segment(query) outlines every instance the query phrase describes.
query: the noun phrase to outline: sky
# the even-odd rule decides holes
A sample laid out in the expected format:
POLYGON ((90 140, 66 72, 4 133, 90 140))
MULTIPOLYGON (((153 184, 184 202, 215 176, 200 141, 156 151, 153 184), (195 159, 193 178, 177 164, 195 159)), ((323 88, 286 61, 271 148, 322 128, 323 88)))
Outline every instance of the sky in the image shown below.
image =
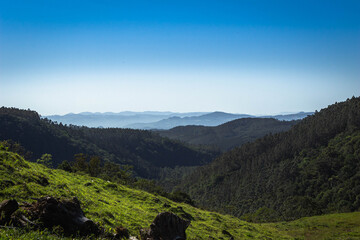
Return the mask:
POLYGON ((144 1, 76 0, 25 0, 0 0, 0 106, 37 110, 42 115, 88 112, 146 111, 203 112, 220 111, 261 115, 303 111, 314 111, 360 94, 360 1, 272 0, 220 0, 192 1, 148 0, 144 1))

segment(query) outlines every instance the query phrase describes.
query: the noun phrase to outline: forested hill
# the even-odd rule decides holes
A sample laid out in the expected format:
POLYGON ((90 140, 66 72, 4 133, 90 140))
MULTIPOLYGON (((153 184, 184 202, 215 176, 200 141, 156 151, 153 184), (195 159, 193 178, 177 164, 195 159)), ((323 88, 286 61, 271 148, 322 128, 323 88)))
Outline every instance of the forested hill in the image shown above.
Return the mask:
POLYGON ((158 169, 162 167, 189 166, 197 166, 207 163, 213 159, 215 153, 210 153, 193 149, 180 143, 160 137, 159 135, 149 131, 127 129, 109 128, 103 129, 72 126, 66 126, 61 124, 57 124, 47 119, 41 119, 39 115, 33 111, 2 107, 0 110, 0 140, 6 140, 10 139, 21 144, 26 149, 33 153, 30 159, 34 160, 40 158, 41 154, 48 153, 53 155, 54 167, 64 160, 73 161, 74 154, 82 153, 92 156, 98 156, 104 161, 109 161, 117 163, 133 165, 135 171, 139 176, 151 178, 155 177, 158 169))
POLYGON ((267 136, 224 154, 215 160, 211 164, 198 169, 183 182, 182 189, 186 191, 202 206, 223 212, 239 216, 249 213, 255 213, 246 217, 251 218, 261 213, 266 215, 265 220, 288 219, 331 212, 343 212, 359 210, 360 204, 360 98, 353 97, 345 102, 337 103, 306 118, 294 126, 289 131, 267 136))
POLYGON ((173 128, 169 130, 161 130, 156 132, 162 136, 186 142, 190 144, 199 144, 212 145, 217 147, 224 151, 230 150, 234 147, 239 146, 245 143, 254 141, 256 139, 270 133, 275 133, 288 130, 298 121, 281 121, 270 118, 242 118, 240 119, 234 120, 215 127, 199 126, 191 125, 193 126, 181 126, 173 128))

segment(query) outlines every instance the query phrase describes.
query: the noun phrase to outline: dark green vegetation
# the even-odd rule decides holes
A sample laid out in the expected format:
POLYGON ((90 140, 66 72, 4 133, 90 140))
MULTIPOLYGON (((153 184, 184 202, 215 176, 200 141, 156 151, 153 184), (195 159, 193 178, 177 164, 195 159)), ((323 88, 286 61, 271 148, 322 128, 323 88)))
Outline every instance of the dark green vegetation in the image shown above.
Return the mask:
POLYGON ((199 205, 221 212, 241 216, 245 219, 255 221, 270 221, 286 219, 294 219, 306 216, 317 215, 326 213, 358 211, 360 206, 360 98, 353 97, 345 102, 334 104, 306 118, 286 132, 266 136, 262 138, 226 153, 208 165, 199 168, 184 181, 182 187, 199 205))
MULTIPOLYGON (((228 239, 232 236, 237 239, 360 239, 360 213, 336 214, 301 219, 291 222, 286 222, 259 224, 246 222, 232 216, 202 210, 183 203, 177 203, 163 197, 154 195, 143 191, 129 188, 123 185, 106 181, 86 175, 71 173, 61 170, 52 170, 42 165, 25 161, 22 157, 7 150, 4 146, 0 144, 0 200, 14 198, 20 201, 32 202, 34 198, 50 195, 57 197, 68 198, 77 197, 80 201, 86 216, 97 222, 109 232, 114 232, 117 226, 123 226, 129 229, 130 235, 138 236, 139 228, 148 227, 154 218, 159 212, 168 211, 172 212, 183 218, 192 220, 187 232, 188 239, 228 239)), ((14 229, 0 228, 0 239, 74 239, 62 237, 60 229, 53 229, 42 231, 29 231, 25 229, 14 229)))
POLYGON ((157 131, 161 136, 182 141, 190 144, 205 145, 212 145, 219 148, 223 151, 229 150, 234 147, 239 146, 245 143, 254 141, 256 139, 270 133, 275 133, 288 130, 297 122, 295 121, 280 121, 269 118, 242 118, 225 123, 216 127, 194 126, 196 125, 188 126, 180 126, 169 130, 157 131))
POLYGON ((101 162, 111 162, 126 165, 132 165, 136 175, 148 178, 158 178, 160 169, 165 167, 170 168, 177 166, 198 166, 209 162, 214 157, 216 153, 197 150, 175 141, 163 138, 157 134, 147 131, 127 129, 109 128, 104 129, 96 128, 79 127, 71 125, 69 126, 58 124, 46 119, 41 119, 37 112, 4 107, 0 109, 0 140, 5 140, 9 139, 18 142, 28 150, 33 153, 29 159, 34 160, 38 159, 45 153, 52 154, 53 166, 57 166, 64 160, 73 161, 75 154, 83 153, 89 156, 97 156, 101 158, 101 162))

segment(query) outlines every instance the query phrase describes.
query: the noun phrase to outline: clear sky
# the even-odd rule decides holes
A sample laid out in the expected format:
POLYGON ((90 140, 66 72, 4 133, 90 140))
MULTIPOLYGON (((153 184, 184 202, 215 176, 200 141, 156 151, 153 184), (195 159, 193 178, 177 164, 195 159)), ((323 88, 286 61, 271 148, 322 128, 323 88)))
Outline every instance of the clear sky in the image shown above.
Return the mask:
POLYGON ((158 1, 60 0, 0 0, 0 106, 35 109, 42 115, 89 111, 97 112, 141 111, 151 110, 184 112, 197 111, 223 111, 237 113, 260 114, 319 110, 337 101, 360 95, 360 0, 330 0, 268 0, 204 1, 188 0, 174 1, 168 0, 158 1))

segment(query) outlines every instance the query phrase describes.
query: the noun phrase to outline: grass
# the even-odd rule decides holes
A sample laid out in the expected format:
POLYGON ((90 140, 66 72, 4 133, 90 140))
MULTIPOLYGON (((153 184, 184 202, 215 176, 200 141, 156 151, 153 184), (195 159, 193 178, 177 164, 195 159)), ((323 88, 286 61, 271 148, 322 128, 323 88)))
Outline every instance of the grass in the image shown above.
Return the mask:
POLYGON ((274 227, 282 232, 287 234, 292 237, 298 239, 316 240, 319 239, 336 239, 340 240, 342 239, 347 240, 356 239, 360 239, 360 212, 354 212, 352 213, 347 213, 329 214, 321 216, 317 216, 302 218, 294 221, 288 222, 272 223, 267 225, 274 227))
MULTIPOLYGON (((360 239, 360 213, 339 214, 299 219, 292 222, 271 223, 263 224, 249 223, 228 215, 224 215, 199 209, 186 204, 176 203, 168 199, 139 190, 129 188, 125 186, 84 175, 69 173, 62 170, 53 170, 39 164, 28 162, 18 155, 4 150, 0 150, 0 200, 13 198, 19 201, 33 202, 33 198, 51 195, 56 197, 69 198, 76 196, 80 201, 86 216, 98 223, 112 233, 117 226, 123 226, 129 229, 131 236, 138 236, 140 228, 148 227, 158 213, 166 211, 172 212, 181 217, 191 219, 191 225, 186 231, 188 239, 229 239, 230 235, 237 239, 360 239)), ((27 232, 21 229, 12 229, 0 228, 0 239, 63 239, 49 231, 37 231, 27 232)))

